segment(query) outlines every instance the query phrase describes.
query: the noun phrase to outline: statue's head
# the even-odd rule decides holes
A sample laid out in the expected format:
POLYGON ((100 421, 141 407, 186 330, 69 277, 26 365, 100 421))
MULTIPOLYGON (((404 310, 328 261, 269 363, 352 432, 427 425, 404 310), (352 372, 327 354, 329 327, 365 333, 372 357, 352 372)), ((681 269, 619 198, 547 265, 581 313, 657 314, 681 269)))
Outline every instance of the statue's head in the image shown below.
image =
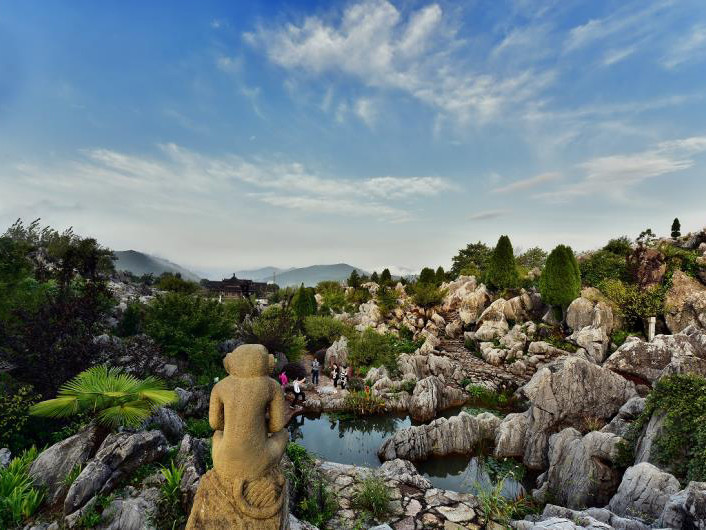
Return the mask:
POLYGON ((225 369, 229 374, 235 377, 253 377, 268 376, 274 367, 274 357, 268 353, 267 349, 263 345, 255 344, 244 344, 227 354, 223 361, 225 369))

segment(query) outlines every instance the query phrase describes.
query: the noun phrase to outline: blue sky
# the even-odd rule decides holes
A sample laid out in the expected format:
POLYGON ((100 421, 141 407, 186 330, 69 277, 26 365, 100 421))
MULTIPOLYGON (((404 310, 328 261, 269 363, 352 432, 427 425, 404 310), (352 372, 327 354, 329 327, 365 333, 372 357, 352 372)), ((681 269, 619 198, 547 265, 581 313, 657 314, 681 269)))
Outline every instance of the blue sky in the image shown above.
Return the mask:
POLYGON ((491 244, 507 232, 517 248, 568 243, 578 250, 596 248, 613 235, 635 235, 648 226, 663 234, 677 215, 686 231, 706 225, 706 3, 702 1, 614 1, 316 2, 53 2, 0 0, 0 222, 7 227, 16 217, 33 218, 95 236, 113 248, 149 251, 211 275, 253 266, 348 262, 366 268, 448 265, 456 249, 479 239, 491 244))

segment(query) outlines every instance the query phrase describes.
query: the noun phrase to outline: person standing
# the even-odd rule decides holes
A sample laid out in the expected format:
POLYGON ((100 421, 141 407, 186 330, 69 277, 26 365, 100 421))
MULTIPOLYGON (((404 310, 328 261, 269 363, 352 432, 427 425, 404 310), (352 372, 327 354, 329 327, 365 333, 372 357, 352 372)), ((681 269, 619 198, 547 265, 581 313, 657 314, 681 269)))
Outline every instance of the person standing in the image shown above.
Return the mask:
POLYGON ((339 378, 341 389, 346 389, 347 387, 347 371, 345 366, 342 366, 340 371, 341 371, 339 378))
POLYGON ((316 357, 314 358, 311 365, 312 382, 314 385, 318 385, 319 379, 319 374, 320 364, 316 357))
POLYGON ((332 366, 331 377, 333 381, 334 388, 338 387, 337 386, 338 381, 339 373, 338 365, 334 362, 332 366))
POLYGON ((288 378, 285 372, 283 370, 278 377, 280 383, 283 388, 288 384, 288 378))
POLYGON ((302 405, 305 400, 305 396, 303 391, 301 387, 305 382, 304 378, 300 379, 296 379, 293 381, 293 385, 294 399, 291 406, 292 408, 296 408, 297 400, 301 398, 302 405))

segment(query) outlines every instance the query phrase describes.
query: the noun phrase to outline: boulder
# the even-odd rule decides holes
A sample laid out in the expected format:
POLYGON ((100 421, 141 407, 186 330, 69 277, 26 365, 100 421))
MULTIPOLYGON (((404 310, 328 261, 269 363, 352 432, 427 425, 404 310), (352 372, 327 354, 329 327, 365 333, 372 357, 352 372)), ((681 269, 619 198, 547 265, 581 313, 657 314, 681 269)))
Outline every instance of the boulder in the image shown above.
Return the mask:
POLYGON ((422 355, 427 355, 435 351, 436 348, 441 344, 441 340, 437 336, 433 334, 427 334, 425 341, 422 345, 416 352, 422 355))
POLYGON ((46 503, 51 506, 62 500, 70 487, 66 483, 66 477, 77 468, 84 465, 94 453, 100 441, 98 428, 92 425, 81 432, 53 445, 39 454, 30 467, 30 473, 35 484, 46 489, 46 503))
POLYGON ((459 320, 455 320, 445 325, 445 333, 446 337, 454 339, 459 337, 463 332, 463 323, 459 320))
POLYGON ((341 336, 338 340, 333 343, 326 351, 324 366, 324 370, 330 371, 331 368, 334 362, 339 366, 347 364, 348 352, 348 341, 345 336, 341 336))
POLYGON ((602 295, 593 288, 587 288, 582 291, 582 296, 574 300, 568 307, 566 313, 566 322, 569 328, 574 332, 586 327, 592 327, 601 328, 606 335, 610 335, 616 328, 616 321, 611 307, 603 301, 598 299, 602 295))
POLYGON ((457 415, 450 418, 439 418, 429 423, 402 429, 386 440, 378 451, 378 455, 383 461, 399 458, 415 461, 424 460, 432 456, 444 456, 454 454, 471 454, 480 443, 493 443, 495 432, 501 421, 498 417, 490 413, 484 413, 474 416, 462 411, 457 415))
POLYGON ((173 409, 163 406, 156 409, 150 417, 143 424, 144 429, 160 429, 170 441, 175 441, 179 440, 183 437, 185 428, 185 423, 177 413, 173 409))
POLYGON ((463 404, 467 398, 466 394, 458 388, 447 386, 436 376, 429 376, 419 381, 415 386, 411 400, 409 404, 409 412, 413 419, 420 421, 426 421, 435 418, 438 412, 447 408, 463 404))
POLYGON ((0 451, 0 469, 7 467, 12 459, 10 450, 7 448, 1 448, 0 451))
POLYGON ((362 304, 361 303, 358 309, 358 313, 353 317, 356 324, 356 329, 362 331, 368 327, 375 327, 383 321, 381 312, 377 304, 373 299, 367 302, 362 304))
POLYGON ((670 497, 680 490, 679 481, 672 475, 662 471, 651 463, 643 462, 627 469, 623 477, 617 492, 610 501, 608 508, 617 515, 638 517, 649 522, 654 521, 660 517, 670 497))
POLYGON ((379 469, 381 473, 390 478, 421 490, 427 490, 432 488, 432 484, 420 474, 414 465, 410 461, 402 459, 394 459, 383 462, 379 469))
POLYGON ((187 390, 177 387, 175 391, 178 397, 178 404, 175 406, 187 416, 196 417, 202 417, 207 416, 209 405, 209 397, 210 390, 204 387, 187 390))
POLYGON ((645 398, 639 397, 633 397, 622 406, 615 417, 611 420, 609 424, 605 426, 600 431, 607 432, 623 437, 627 435, 631 424, 635 421, 645 408, 645 398))
POLYGON ((517 392, 530 401, 530 407, 525 413, 528 418, 524 444, 525 450, 523 460, 526 466, 532 469, 545 469, 548 464, 548 448, 550 435, 565 427, 582 425, 587 417, 606 420, 612 418, 627 400, 637 395, 635 384, 608 370, 577 357, 568 357, 544 367, 537 371, 529 382, 517 392))
POLYGON ((475 333, 476 338, 481 341, 489 341, 504 336, 509 330, 509 326, 505 314, 505 308, 507 301, 501 298, 495 301, 483 311, 477 321, 478 327, 475 333))
POLYGON ((640 378, 652 383, 671 373, 692 372, 706 377, 706 330, 691 325, 675 335, 656 335, 652 342, 646 342, 637 337, 629 337, 606 361, 603 366, 617 372, 640 378))
POLYGON ((685 528, 702 530, 706 530, 706 482, 697 482, 691 481, 686 488, 671 496, 666 504, 658 522, 658 526, 665 528, 685 528))
POLYGON ((529 321, 541 317, 546 307, 541 300, 541 296, 535 293, 529 293, 523 289, 519 295, 509 299, 504 309, 506 319, 514 320, 520 322, 529 321))
POLYGON ((545 476, 545 481, 539 493, 551 492, 555 501, 559 504, 573 509, 594 506, 604 506, 611 498, 620 484, 620 470, 613 466, 617 458, 619 443, 623 441, 621 437, 608 433, 593 431, 584 436, 574 428, 568 428, 551 436, 549 446, 549 468, 545 476))
POLYGON ((657 410, 652 415, 648 423, 639 435, 635 448, 635 464, 643 462, 648 462, 655 463, 656 461, 652 454, 652 448, 657 438, 661 435, 666 417, 665 411, 657 410))
POLYGON ((105 522, 100 528, 104 530, 141 530, 152 527, 152 519, 157 513, 159 500, 161 496, 158 488, 152 487, 138 493, 133 490, 134 496, 125 497, 116 499, 103 510, 104 518, 109 516, 109 521, 105 522))
POLYGON ((110 434, 103 442, 94 458, 83 469, 71 486, 64 502, 64 514, 70 514, 80 508, 95 495, 108 493, 125 477, 140 466, 160 459, 166 454, 168 447, 167 441, 161 431, 155 430, 146 432, 110 434))
POLYGON ((547 503, 541 516, 535 522, 525 521, 516 521, 512 523, 513 528, 522 529, 547 528, 556 529, 586 529, 645 530, 651 530, 650 526, 634 519, 621 517, 604 508, 590 508, 583 510, 575 510, 547 503))
POLYGON ((602 327, 590 326, 586 326, 576 331, 568 337, 568 339, 586 350, 591 360, 598 364, 602 363, 609 348, 610 344, 610 338, 602 327))
POLYGON ((180 444, 176 459, 177 464, 183 467, 183 473, 180 488, 182 495, 183 504, 188 514, 191 509, 201 476, 206 472, 206 463, 209 456, 210 448, 207 440, 192 437, 190 434, 185 435, 180 444))
POLYGON ((430 320, 439 328, 443 328, 446 326, 446 322, 444 318, 439 314, 435 312, 432 315, 430 320))
POLYGON ((528 414, 523 413, 512 413, 507 415, 497 429, 495 436, 495 458, 522 458, 525 450, 524 445, 525 437, 529 420, 528 414))
POLYGON ((672 333, 678 333, 692 324, 701 329, 706 329, 706 286, 677 269, 673 274, 671 286, 667 293, 665 300, 666 313, 665 318, 667 326, 672 333))

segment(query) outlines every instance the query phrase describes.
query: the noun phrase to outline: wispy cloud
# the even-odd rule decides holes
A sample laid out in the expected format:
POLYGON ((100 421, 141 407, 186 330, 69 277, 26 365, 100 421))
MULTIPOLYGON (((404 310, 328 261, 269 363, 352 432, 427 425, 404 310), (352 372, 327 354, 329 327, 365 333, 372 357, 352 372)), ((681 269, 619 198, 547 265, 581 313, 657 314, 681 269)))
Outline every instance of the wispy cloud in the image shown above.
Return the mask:
POLYGON ((359 98, 355 104, 355 112, 358 116, 367 126, 372 128, 374 126, 378 116, 378 111, 374 102, 368 98, 359 98))
POLYGON ((476 213, 469 216, 467 220, 474 221, 478 221, 489 220, 499 218, 505 216, 509 210, 497 209, 495 210, 489 210, 476 213))
POLYGON ((561 174, 557 172, 549 172, 525 179, 513 182, 507 185, 495 188, 491 190, 494 193, 508 193, 533 188, 542 184, 560 179, 561 178, 561 174))
POLYGON ((694 166, 695 160, 690 156, 706 151, 706 137, 691 137, 687 138, 662 142, 651 148, 642 152, 630 154, 619 154, 594 158, 576 165, 581 175, 579 179, 555 190, 535 195, 537 197, 555 201, 565 201, 576 197, 598 194, 615 198, 624 198, 626 193, 640 183, 653 178, 686 170, 694 166))
POLYGON ((628 46, 623 48, 613 49, 607 51, 604 56, 602 62, 604 66, 611 66, 620 62, 626 59, 632 55, 637 51, 637 46, 628 46))
POLYGON ((330 72, 341 72, 358 80, 372 88, 401 91, 455 119, 466 120, 473 118, 485 120, 507 108, 533 98, 553 80, 554 73, 550 71, 518 71, 502 76, 489 70, 484 73, 478 64, 471 65, 463 54, 464 43, 457 35, 441 6, 435 3, 406 15, 386 0, 367 0, 348 6, 337 23, 315 16, 308 17, 298 24, 275 27, 264 27, 244 35, 245 41, 265 51, 271 61, 291 71, 302 71, 314 75, 330 72))
POLYGON ((687 62, 694 62, 706 59, 706 25, 697 25, 692 28, 688 35, 677 41, 663 58, 662 63, 665 68, 672 69, 676 68, 687 62))
POLYGON ((433 197, 454 188, 444 178, 432 176, 384 176, 350 179, 319 175, 297 162, 283 162, 260 158, 245 158, 236 155, 208 156, 171 143, 159 145, 162 157, 145 157, 102 148, 84 150, 81 157, 65 167, 52 169, 48 168, 20 167, 19 171, 28 182, 51 189, 57 186, 94 186, 105 182, 115 189, 156 199, 169 190, 169 194, 196 194, 196 198, 206 191, 215 196, 225 196, 245 193, 265 204, 312 213, 323 213, 341 216, 371 216, 377 219, 398 222, 412 219, 407 206, 415 203, 422 197, 433 197))

